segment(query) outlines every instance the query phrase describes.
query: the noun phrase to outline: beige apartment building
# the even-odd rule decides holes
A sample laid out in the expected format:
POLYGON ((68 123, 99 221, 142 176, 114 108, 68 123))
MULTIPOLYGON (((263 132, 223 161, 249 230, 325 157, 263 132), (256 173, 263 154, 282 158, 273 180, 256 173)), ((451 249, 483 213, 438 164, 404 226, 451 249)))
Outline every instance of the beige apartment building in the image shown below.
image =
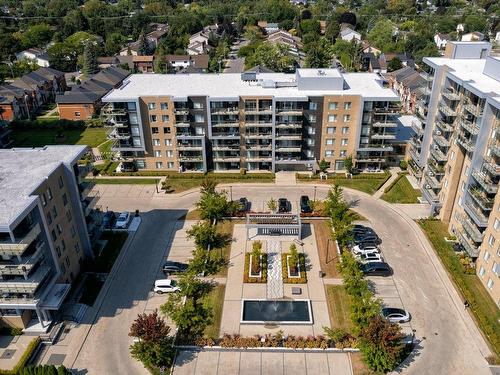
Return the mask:
POLYGON ((77 162, 89 149, 85 146, 48 146, 43 148, 31 149, 10 149, 0 150, 0 226, 0 325, 25 328, 34 326, 42 331, 49 327, 54 314, 60 307, 80 269, 83 260, 92 256, 91 242, 89 236, 91 223, 89 216, 97 197, 88 196, 90 187, 83 182, 83 178, 89 171, 88 167, 79 166, 77 162))
POLYGON ((444 57, 439 58, 423 58, 430 70, 426 77, 430 88, 425 107, 428 114, 425 124, 416 134, 410 147, 410 153, 416 166, 420 168, 423 197, 431 204, 433 213, 449 225, 449 231, 454 234, 462 247, 477 263, 477 274, 496 303, 500 306, 500 220, 498 190, 500 176, 500 59, 490 55, 491 45, 486 42, 449 42, 444 57))
POLYGON ((188 172, 225 171, 238 171, 243 168, 249 171, 316 171, 319 160, 329 161, 331 170, 344 170, 344 158, 351 156, 359 168, 381 169, 385 165, 398 163, 404 154, 404 141, 398 137, 399 98, 377 73, 343 73, 335 69, 298 69, 295 74, 247 72, 239 74, 133 75, 126 79, 121 87, 112 91, 102 99, 109 104, 102 111, 111 128, 110 137, 115 140, 113 148, 119 155, 121 171, 143 169, 188 172))

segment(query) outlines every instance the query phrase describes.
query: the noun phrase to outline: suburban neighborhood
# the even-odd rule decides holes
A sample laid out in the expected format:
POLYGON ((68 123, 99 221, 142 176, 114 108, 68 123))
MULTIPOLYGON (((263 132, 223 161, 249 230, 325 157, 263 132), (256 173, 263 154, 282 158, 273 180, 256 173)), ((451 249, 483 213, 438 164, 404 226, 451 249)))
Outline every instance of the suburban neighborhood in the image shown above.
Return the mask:
POLYGON ((497 2, 394 0, 385 1, 275 0, 196 1, 0 0, 0 373, 13 375, 58 374, 314 374, 371 375, 386 373, 421 374, 500 374, 500 27, 497 2))

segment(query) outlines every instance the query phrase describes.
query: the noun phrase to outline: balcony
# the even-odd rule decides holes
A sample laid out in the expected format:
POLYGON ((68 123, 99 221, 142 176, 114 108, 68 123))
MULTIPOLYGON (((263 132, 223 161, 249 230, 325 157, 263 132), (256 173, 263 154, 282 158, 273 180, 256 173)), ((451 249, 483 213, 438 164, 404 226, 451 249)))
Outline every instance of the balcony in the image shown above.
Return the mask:
POLYGON ((471 198, 476 204, 480 206, 482 210, 487 211, 491 211, 493 207, 494 203, 494 199, 490 198, 485 194, 481 190, 480 188, 476 187, 470 187, 468 190, 471 198))
POLYGON ((92 209, 96 206, 96 204, 99 199, 99 192, 96 192, 91 195, 90 194, 82 200, 82 208, 84 212, 84 215, 87 216, 91 213, 92 209))
POLYGON ((497 164, 493 162, 489 162, 485 161, 483 164, 483 168, 488 171, 491 175, 496 176, 500 176, 500 165, 497 164))
POLYGON ((431 82, 432 81, 434 77, 430 74, 424 71, 423 71, 419 73, 422 78, 427 82, 431 82))
POLYGON ((238 156, 227 156, 229 157, 224 156, 222 157, 214 157, 213 160, 215 162, 240 162, 240 157, 238 156))
POLYGON ((40 224, 36 223, 28 232, 24 237, 20 238, 17 242, 13 243, 9 241, 0 241, 0 255, 11 256, 16 256, 21 255, 27 248, 38 236, 41 232, 40 224))
POLYGON ((179 127, 183 128, 191 126, 189 122, 182 121, 180 122, 175 122, 175 127, 179 127))
POLYGON ((430 151, 430 153, 435 160, 439 162, 446 162, 447 160, 447 156, 438 149, 440 148, 432 148, 430 151))
POLYGON ((240 150, 240 146, 238 145, 216 145, 212 146, 212 148, 213 151, 238 151, 240 150))
POLYGON ((472 175, 474 178, 478 183, 487 193, 492 194, 496 194, 498 190, 498 182, 491 179, 484 173, 477 170, 472 171, 472 175))
POLYGON ((299 116, 303 114, 303 109, 299 108, 277 108, 277 115, 280 116, 299 116))
POLYGON ((468 132, 473 135, 477 135, 479 133, 479 129, 480 130, 478 125, 465 120, 460 120, 459 125, 468 132))
POLYGON ((445 133, 449 133, 453 132, 453 127, 450 125, 442 121, 439 121, 439 120, 435 122, 435 124, 441 131, 445 133))
POLYGON ((246 158, 246 162, 272 162, 272 157, 270 156, 247 156, 246 158))
POLYGON ((399 106, 390 106, 386 107, 375 107, 373 108, 373 112, 376 114, 393 114, 398 113, 401 111, 401 107, 399 106))
POLYGON ((258 108, 260 109, 254 108, 245 108, 245 114, 252 115, 270 115, 274 112, 273 111, 272 107, 265 107, 263 108, 258 108))
POLYGON ((229 107, 227 108, 212 108, 211 110, 211 114, 214 115, 238 115, 239 113, 239 108, 237 107, 229 107))
POLYGON ((236 121, 234 122, 226 122, 212 123, 212 128, 224 128, 239 127, 240 123, 236 121))
POLYGON ((101 110, 101 114, 106 115, 114 115, 112 116, 121 115, 126 115, 127 113, 127 109, 123 108, 114 108, 112 104, 110 103, 109 103, 104 106, 103 106, 101 110))
POLYGON ((276 139, 279 140, 298 140, 296 141, 302 140, 302 134, 276 134, 276 139))
POLYGON ((131 134, 129 132, 119 131, 118 129, 114 129, 111 133, 109 133, 108 137, 111 139, 123 140, 127 140, 131 138, 131 134))
POLYGON ((263 139, 272 138, 272 133, 246 133, 245 136, 245 138, 250 139, 263 139))
POLYGON ((424 186, 423 190, 422 188, 422 193, 425 199, 431 204, 440 204, 438 195, 431 189, 424 186))
POLYGON ((467 233, 472 239, 474 241, 479 243, 483 241, 484 235, 477 227, 476 225, 471 222, 467 215, 463 215, 461 218, 461 222, 464 229, 467 233))
POLYGON ((372 145, 363 145, 357 150, 360 152, 391 152, 393 151, 393 147, 388 145, 383 144, 377 145, 379 144, 374 144, 372 145))
POLYGON ((440 135, 434 134, 434 135, 433 139, 435 143, 442 147, 450 147, 450 143, 447 139, 440 135))
POLYGON ((396 135, 394 134, 372 134, 371 138, 377 140, 392 140, 396 139, 396 135))
POLYGON ((18 261, 17 258, 13 258, 14 260, 8 263, 4 263, 0 264, 0 275, 12 275, 27 276, 31 270, 43 257, 44 254, 43 249, 45 243, 41 242, 37 244, 35 252, 28 258, 18 261))
POLYGON ((427 166, 430 172, 431 172, 436 176, 440 176, 444 175, 445 171, 444 167, 437 164, 438 163, 429 162, 427 166))
POLYGON ((295 129, 302 128, 302 123, 278 123, 276 126, 276 128, 281 129, 295 129))
POLYGON ((443 90, 442 96, 451 101, 459 101, 460 99, 460 95, 456 93, 446 90, 444 92, 443 90))
POLYGON ((483 107, 475 104, 469 103, 470 104, 465 104, 463 107, 465 110, 477 117, 478 117, 482 116, 483 112, 483 107))
POLYGON ((424 131, 424 130, 421 123, 416 121, 412 121, 411 126, 412 130, 419 136, 423 135, 424 131))
POLYGON ((431 174, 432 172, 427 171, 425 174, 426 183, 433 189, 440 189, 441 187, 441 181, 439 181, 432 175, 431 174))
POLYGON ((217 132, 213 131, 212 131, 212 137, 229 138, 239 138, 240 136, 239 132, 218 131, 217 132))
POLYGON ((257 122, 253 121, 248 121, 250 122, 245 122, 244 126, 245 125, 247 127, 271 127, 273 126, 272 122, 266 121, 257 122))
POLYGON ((284 153, 287 152, 301 152, 301 147, 299 146, 281 146, 277 145, 276 148, 276 152, 284 153))
POLYGON ((492 154, 498 157, 500 157, 500 146, 496 145, 492 145, 491 147, 490 145, 490 149, 492 153, 492 154))
POLYGON ((246 144, 246 146, 245 146, 247 150, 257 150, 255 151, 264 150, 272 150, 272 145, 268 145, 250 144, 246 144))
POLYGON ((475 207, 474 205, 469 202, 467 202, 464 207, 466 212, 467 212, 477 226, 482 227, 486 227, 488 222, 488 219, 480 209, 475 207))
POLYGON ((479 249, 466 238, 462 233, 458 233, 458 234, 457 238, 459 242, 464 248, 468 254, 472 257, 477 257, 479 254, 479 249))
POLYGON ((186 155, 179 155, 179 161, 184 162, 201 162, 203 161, 203 157, 202 156, 186 155))
POLYGON ((382 127, 391 128, 395 128, 398 126, 396 122, 383 122, 377 121, 372 124, 372 127, 382 127))
POLYGON ((177 150, 182 151, 201 151, 203 150, 203 146, 202 145, 190 144, 178 144, 177 146, 177 150))
POLYGON ((466 138, 462 135, 459 135, 457 139, 457 143, 463 147, 467 152, 473 152, 475 148, 475 143, 470 140, 466 138))
POLYGON ((85 199, 89 194, 92 190, 95 185, 95 183, 90 181, 84 181, 80 183, 79 182, 78 188, 79 186, 80 195, 81 199, 85 199))
POLYGON ((367 156, 369 157, 358 157, 356 158, 356 162, 363 163, 383 163, 387 160, 385 158, 375 157, 371 157, 367 156))
POLYGON ((50 267, 41 265, 36 272, 27 279, 23 280, 22 279, 16 280, 17 279, 12 280, 0 281, 0 293, 7 293, 30 294, 34 294, 40 285, 50 273, 50 267))
POLYGON ((189 109, 187 108, 175 108, 174 110, 174 114, 177 115, 188 115, 189 113, 189 109))
POLYGON ((442 102, 441 101, 438 108, 445 116, 450 117, 456 117, 457 115, 457 114, 456 110, 452 109, 446 104, 442 102))

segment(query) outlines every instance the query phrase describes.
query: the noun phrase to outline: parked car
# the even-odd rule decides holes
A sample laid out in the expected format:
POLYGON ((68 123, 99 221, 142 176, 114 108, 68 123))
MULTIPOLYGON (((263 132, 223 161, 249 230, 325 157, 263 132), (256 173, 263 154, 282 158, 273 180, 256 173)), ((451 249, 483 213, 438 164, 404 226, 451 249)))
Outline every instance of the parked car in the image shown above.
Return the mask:
POLYGON ((376 245, 374 246, 367 246, 365 247, 355 246, 352 248, 352 252, 354 255, 358 255, 372 253, 378 253, 380 252, 378 247, 376 245))
POLYGON ((120 213, 116 221, 115 227, 118 229, 123 229, 127 228, 131 218, 130 212, 125 211, 125 212, 120 213))
POLYGON ((377 261, 375 262, 383 262, 383 259, 380 253, 376 252, 368 252, 366 253, 361 253, 356 255, 355 258, 361 262, 364 263, 377 261))
POLYGON ((108 211, 104 213, 102 223, 104 229, 111 229, 113 226, 116 220, 116 219, 115 215, 113 211, 108 211))
POLYGON ((369 262, 361 265, 361 269, 364 274, 370 276, 389 276, 392 274, 392 270, 388 264, 384 262, 369 262))
POLYGON ((365 235, 369 234, 376 235, 375 231, 372 228, 364 226, 365 225, 355 224, 353 227, 353 233, 360 235, 365 235))
POLYGON ((239 206, 239 212, 245 212, 249 210, 250 208, 250 203, 247 198, 243 197, 238 200, 239 206))
POLYGON ((162 270, 165 275, 167 275, 175 273, 181 273, 187 271, 188 267, 188 265, 184 263, 172 261, 168 261, 163 265, 162 270))
POLYGON ((393 323, 405 323, 410 321, 411 317, 410 313, 403 309, 397 308, 382 308, 382 309, 381 313, 383 317, 393 323))
POLYGON ((360 234, 354 233, 354 238, 353 240, 354 244, 359 244, 365 242, 371 242, 379 244, 381 242, 379 237, 375 234, 370 233, 366 234, 360 234))
POLYGON ((160 279, 155 281, 154 287, 153 291, 158 294, 168 293, 172 292, 176 292, 180 290, 179 287, 176 286, 176 282, 174 280, 168 279, 160 279))
POLYGON ((285 198, 279 198, 278 203, 278 212, 281 213, 286 213, 290 211, 291 209, 291 205, 289 201, 285 198))
POLYGON ((302 213, 308 213, 312 212, 309 202, 309 197, 306 195, 304 195, 300 197, 300 208, 302 213))

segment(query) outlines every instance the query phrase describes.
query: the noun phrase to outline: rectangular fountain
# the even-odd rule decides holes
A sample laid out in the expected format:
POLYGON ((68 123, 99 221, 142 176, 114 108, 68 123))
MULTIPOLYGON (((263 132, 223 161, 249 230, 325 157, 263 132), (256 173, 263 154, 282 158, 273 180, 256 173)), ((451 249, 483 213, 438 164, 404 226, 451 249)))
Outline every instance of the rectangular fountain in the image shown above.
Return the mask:
POLYGON ((242 301, 241 324, 313 324, 311 304, 310 300, 306 299, 300 300, 275 300, 253 299, 246 299, 242 301))

